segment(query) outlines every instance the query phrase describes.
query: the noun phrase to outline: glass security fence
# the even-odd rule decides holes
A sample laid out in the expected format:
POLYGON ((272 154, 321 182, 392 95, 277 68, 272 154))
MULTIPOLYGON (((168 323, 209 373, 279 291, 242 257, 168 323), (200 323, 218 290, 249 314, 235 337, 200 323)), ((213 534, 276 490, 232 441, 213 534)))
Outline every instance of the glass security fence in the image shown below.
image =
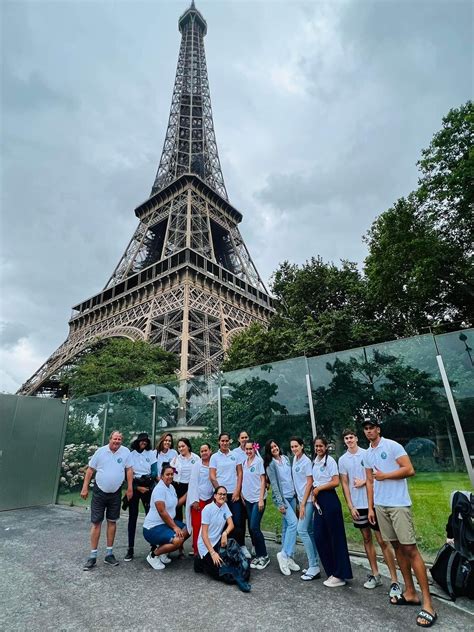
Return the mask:
MULTIPOLYGON (((471 459, 474 455, 474 381, 473 329, 439 336, 426 335, 310 358, 301 357, 220 374, 209 378, 197 377, 187 381, 153 385, 71 401, 58 501, 74 504, 82 502, 79 495, 84 470, 89 457, 97 447, 105 443, 111 431, 117 428, 124 433, 124 445, 128 445, 139 432, 145 431, 157 438, 167 430, 189 437, 196 452, 203 441, 208 441, 216 449, 219 428, 230 432, 235 448, 239 431, 246 430, 263 452, 266 440, 273 439, 289 454, 289 437, 296 435, 304 438, 307 454, 312 457, 312 438, 315 433, 325 435, 330 442, 331 453, 337 460, 345 450, 341 432, 346 427, 356 427, 361 447, 368 447, 360 423, 365 413, 374 414, 383 421, 383 435, 402 443, 413 462, 417 473, 409 482, 419 543, 426 559, 431 559, 444 541, 451 492, 471 487, 457 432, 441 377, 437 356, 439 351, 449 380, 455 405, 471 459)), ((269 497, 263 522, 264 529, 279 535, 281 520, 269 497)), ((347 537, 352 549, 362 549, 360 534, 353 528, 349 512, 345 511, 347 537)))

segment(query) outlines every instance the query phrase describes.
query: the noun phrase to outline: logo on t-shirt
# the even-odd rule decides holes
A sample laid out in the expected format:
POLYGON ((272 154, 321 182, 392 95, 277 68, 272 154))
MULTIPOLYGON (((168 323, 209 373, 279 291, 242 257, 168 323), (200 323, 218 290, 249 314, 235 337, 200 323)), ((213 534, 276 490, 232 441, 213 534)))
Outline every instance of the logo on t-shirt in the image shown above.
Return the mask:
POLYGON ((235 461, 235 457, 233 456, 231 456, 231 460, 235 461))
POLYGON ((191 461, 191 464, 194 464, 195 462, 195 461, 193 458, 191 461))
POLYGON ((324 465, 320 467, 320 472, 323 472, 325 467, 324 465))
POLYGON ((122 458, 118 458, 117 461, 117 463, 121 464, 120 463, 122 462, 122 458))
POLYGON ((253 465, 250 469, 251 472, 254 472, 255 471, 255 467, 253 465))
POLYGON ((382 452, 381 454, 381 458, 385 460, 386 458, 387 460, 387 454, 386 452, 382 452))
POLYGON ((151 461, 150 460, 147 456, 146 461, 147 462, 151 461))
POLYGON ((295 469, 296 472, 299 472, 300 471, 300 467, 298 465, 295 469))

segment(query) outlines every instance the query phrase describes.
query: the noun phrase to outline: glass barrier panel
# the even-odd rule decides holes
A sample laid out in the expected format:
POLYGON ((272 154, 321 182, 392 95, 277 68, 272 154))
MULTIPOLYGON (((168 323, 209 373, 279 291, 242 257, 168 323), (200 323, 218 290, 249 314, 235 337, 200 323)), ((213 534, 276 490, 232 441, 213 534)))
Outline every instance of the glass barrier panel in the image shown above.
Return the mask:
POLYGON ((109 434, 115 430, 120 431, 123 435, 123 445, 129 447, 132 442, 140 432, 147 432, 151 437, 154 401, 150 396, 149 391, 149 387, 145 387, 144 391, 138 388, 115 392, 109 394, 109 398, 108 411, 104 436, 104 443, 108 442, 109 434))
POLYGON ((186 402, 187 415, 186 424, 189 429, 185 434, 189 437, 193 446, 193 450, 198 454, 200 445, 204 442, 209 443, 214 451, 217 447, 218 423, 218 390, 219 380, 218 376, 212 376, 208 378, 203 376, 193 378, 187 381, 186 402))

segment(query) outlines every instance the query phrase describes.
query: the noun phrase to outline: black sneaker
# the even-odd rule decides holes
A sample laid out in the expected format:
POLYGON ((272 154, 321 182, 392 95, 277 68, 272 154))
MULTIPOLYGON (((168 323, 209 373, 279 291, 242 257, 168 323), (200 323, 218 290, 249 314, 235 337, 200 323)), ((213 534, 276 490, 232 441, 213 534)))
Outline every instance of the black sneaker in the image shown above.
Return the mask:
POLYGON ((124 561, 128 562, 133 560, 134 556, 134 550, 133 548, 129 548, 125 557, 124 556, 124 561))
POLYGON ((119 563, 113 554, 109 554, 111 555, 107 555, 104 559, 104 563, 110 565, 115 566, 119 565, 119 563))
POLYGON ((96 565, 96 558, 88 558, 85 563, 83 569, 84 571, 88 571, 93 569, 96 565))

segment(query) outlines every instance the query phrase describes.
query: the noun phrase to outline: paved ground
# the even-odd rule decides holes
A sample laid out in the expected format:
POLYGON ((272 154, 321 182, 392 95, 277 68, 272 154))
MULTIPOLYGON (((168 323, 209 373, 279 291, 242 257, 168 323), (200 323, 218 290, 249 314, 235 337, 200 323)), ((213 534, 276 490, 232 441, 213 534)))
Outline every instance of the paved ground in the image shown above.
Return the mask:
MULTIPOLYGON (((163 572, 154 571, 145 561, 147 548, 138 528, 137 539, 137 558, 131 563, 122 562, 118 568, 103 565, 103 550, 97 569, 86 573, 81 568, 88 552, 88 514, 85 509, 50 506, 0 513, 0 630, 110 630, 148 630, 226 632, 245 630, 255 631, 304 629, 310 631, 355 630, 392 632, 419 630, 415 623, 417 608, 389 606, 385 587, 370 591, 362 587, 366 569, 354 565, 355 579, 345 588, 328 589, 319 581, 303 583, 297 573, 288 578, 281 575, 275 559, 276 545, 270 545, 272 563, 263 571, 252 572, 252 593, 242 594, 235 586, 226 586, 193 572, 191 559, 176 560, 163 572)), ((457 631, 474 629, 474 615, 436 599, 439 621, 435 629, 457 631)), ((126 550, 126 520, 121 520, 114 554, 121 560, 126 550)), ((302 549, 296 557, 303 564, 302 549)))

